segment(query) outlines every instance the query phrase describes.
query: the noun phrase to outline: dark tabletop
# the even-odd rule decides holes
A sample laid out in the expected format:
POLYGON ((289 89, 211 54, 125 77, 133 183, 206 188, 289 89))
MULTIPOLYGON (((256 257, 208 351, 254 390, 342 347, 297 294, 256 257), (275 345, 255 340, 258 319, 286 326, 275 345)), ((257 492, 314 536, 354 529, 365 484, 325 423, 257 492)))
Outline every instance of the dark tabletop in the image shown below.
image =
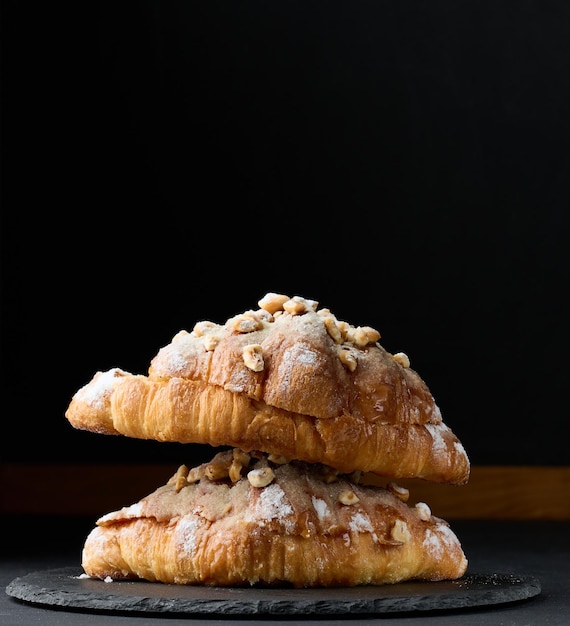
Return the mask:
MULTIPOLYGON (((490 626, 549 625, 570 625, 570 521, 527 521, 521 522, 499 521, 457 520, 451 525, 460 539, 469 561, 468 573, 529 577, 540 581, 541 593, 524 600, 463 609, 426 610, 401 613, 291 616, 230 615, 184 616, 124 612, 117 614, 82 609, 78 610, 50 607, 20 601, 3 592, 0 597, 0 623, 4 626, 27 626, 31 624, 78 626, 100 624, 107 626, 127 624, 139 625, 163 623, 167 626, 198 624, 218 625, 241 622, 256 622, 259 626, 284 622, 293 625, 316 621, 321 626, 345 623, 391 626, 397 624, 447 624, 457 626, 486 625, 490 626)), ((82 518, 30 517, 24 518, 4 516, 2 520, 3 545, 0 554, 0 581, 3 591, 11 583, 32 573, 48 571, 64 567, 79 567, 83 540, 95 521, 82 518)))

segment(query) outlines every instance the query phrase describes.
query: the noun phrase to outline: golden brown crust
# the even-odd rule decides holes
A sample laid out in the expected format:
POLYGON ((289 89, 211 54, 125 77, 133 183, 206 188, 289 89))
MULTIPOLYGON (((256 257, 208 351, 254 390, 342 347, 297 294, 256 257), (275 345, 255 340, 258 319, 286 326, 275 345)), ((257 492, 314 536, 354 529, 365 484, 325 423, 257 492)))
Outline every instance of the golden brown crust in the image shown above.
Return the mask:
POLYGON ((364 471, 395 478, 417 477, 433 481, 460 484, 466 481, 469 473, 469 465, 463 448, 451 430, 444 423, 408 424, 378 423, 372 425, 364 419, 346 415, 325 420, 321 420, 272 408, 243 396, 210 385, 178 378, 163 382, 151 381, 146 377, 129 375, 113 376, 113 372, 98 375, 97 382, 104 377, 111 386, 106 401, 98 402, 100 412, 96 417, 92 404, 89 411, 84 411, 86 390, 74 398, 68 411, 68 418, 76 427, 111 434, 120 434, 135 438, 240 447, 245 450, 263 450, 277 455, 330 465, 343 472, 364 471))
POLYGON ((330 468, 317 464, 273 462, 263 454, 249 457, 236 449, 219 454, 209 463, 189 471, 183 467, 167 484, 135 504, 102 517, 85 542, 82 563, 87 574, 94 577, 120 579, 138 578, 175 584, 238 585, 346 586, 393 583, 412 579, 435 580, 459 578, 466 572, 467 562, 459 541, 446 522, 432 515, 425 503, 410 507, 393 493, 383 488, 357 484, 355 477, 338 474, 330 468), (263 471, 270 474, 268 484, 256 482, 263 471))
POLYGON ((117 368, 99 373, 73 397, 65 416, 75 427, 93 431, 156 440, 236 446, 247 450, 258 449, 302 460, 329 464, 343 471, 369 471, 390 477, 417 477, 438 482, 462 484, 468 481, 470 466, 465 450, 453 432, 443 423, 440 411, 424 381, 410 367, 406 355, 391 355, 377 342, 380 333, 368 327, 353 327, 336 319, 327 309, 318 310, 314 301, 268 294, 259 302, 261 308, 231 318, 223 325, 200 321, 190 333, 182 331, 152 359, 148 376, 130 374, 117 368))

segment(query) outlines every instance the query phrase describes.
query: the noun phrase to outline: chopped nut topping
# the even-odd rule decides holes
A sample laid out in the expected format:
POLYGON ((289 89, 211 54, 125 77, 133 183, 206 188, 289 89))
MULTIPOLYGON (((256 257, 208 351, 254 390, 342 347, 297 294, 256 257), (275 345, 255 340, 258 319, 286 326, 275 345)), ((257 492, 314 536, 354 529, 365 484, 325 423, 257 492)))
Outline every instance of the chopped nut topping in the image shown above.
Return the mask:
POLYGON ((234 317, 228 322, 231 329, 240 333, 247 333, 259 330, 263 327, 263 323, 259 316, 253 311, 249 311, 234 317))
POLYGON ((405 368, 409 368, 410 366, 410 361, 408 357, 405 353, 401 352, 394 354, 393 357, 401 366, 405 368))
POLYGON ((283 304, 289 300, 289 296, 273 293, 268 293, 258 302, 258 306, 271 314, 273 314, 278 311, 283 310, 283 304))
POLYGON ((381 337, 381 333, 377 330, 371 327, 365 326, 367 327, 363 327, 368 336, 368 339, 369 343, 376 343, 381 337))
POLYGON ((232 458, 240 463, 246 467, 249 463, 251 458, 250 454, 247 453, 237 448, 232 448, 232 458))
POLYGON ((300 297, 295 297, 284 303, 283 308, 286 312, 292 315, 298 315, 306 312, 307 308, 305 303, 300 297))
POLYGON ((343 340, 341 332, 336 320, 332 315, 330 315, 324 318, 324 322, 325 328, 330 337, 338 344, 342 344, 343 340))
POLYGON ((269 467, 264 467, 251 470, 247 475, 248 480, 253 487, 264 487, 268 485, 272 482, 275 477, 273 470, 269 467))
POLYGON ((235 447, 232 451, 232 461, 230 466, 228 472, 229 477, 232 482, 237 482, 241 477, 241 472, 243 467, 248 465, 250 461, 250 456, 246 453, 242 451, 235 447))
POLYGON ((345 348, 341 348, 338 353, 339 354, 339 358, 344 367, 350 371, 350 372, 354 372, 357 366, 357 361, 355 356, 350 350, 345 348))
POLYGON ((273 322, 274 318, 272 314, 265 310, 260 308, 256 313, 260 320, 262 320, 266 322, 273 322))
POLYGON ((241 472, 243 465, 238 461, 234 459, 231 464, 229 468, 228 474, 231 481, 235 483, 240 480, 241 476, 241 472))
POLYGON ((213 461, 208 463, 205 470, 205 475, 208 479, 213 480, 219 480, 228 477, 229 473, 229 463, 217 461, 213 461))
POLYGON ((251 370, 255 372, 263 371, 264 367, 264 362, 263 358, 261 345, 257 344, 251 344, 244 347, 242 353, 243 359, 246 366, 251 370))
POLYGON ((180 465, 177 471, 167 482, 168 486, 174 484, 177 493, 184 487, 188 484, 187 477, 189 471, 187 465, 180 465))
POLYGON ((358 328, 351 327, 347 328, 346 335, 346 340, 349 341, 358 347, 363 348, 370 344, 376 343, 380 337, 380 333, 371 327, 365 326, 367 327, 356 327, 358 328))
POLYGON ((205 474, 205 468, 202 464, 202 466, 195 467, 190 470, 186 479, 188 484, 192 484, 198 482, 205 474))
POLYGON ((177 333, 176 333, 172 339, 172 341, 173 343, 178 341, 182 338, 189 335, 188 331, 184 330, 182 330, 177 333))
POLYGON ((422 502, 418 502, 415 506, 415 510, 419 518, 424 521, 429 521, 431 517, 431 511, 429 507, 426 503, 422 502))
POLYGON ((409 490, 405 488, 400 486, 394 482, 389 482, 386 488, 403 502, 407 502, 409 498, 409 490))
POLYGON ((391 530, 391 536, 393 540, 403 543, 407 543, 411 538, 411 534, 405 521, 398 519, 394 524, 391 530))
POLYGON ((360 501, 358 497, 352 490, 345 490, 340 493, 338 498, 340 503, 347 505, 353 505, 360 501))
POLYGON ((353 327, 348 323, 344 321, 338 321, 337 319, 337 324, 343 338, 343 341, 347 341, 350 339, 348 339, 350 331, 353 327))
POLYGON ((363 345, 374 344, 379 340, 381 336, 379 332, 375 329, 368 326, 364 326, 357 329, 362 335, 362 340, 367 342, 363 345))
POLYGON ((364 347, 368 343, 366 334, 362 330, 361 328, 349 328, 347 335, 347 340, 354 344, 358 347, 364 347))
POLYGON ((209 352, 214 350, 218 343, 219 343, 220 339, 218 336, 214 335, 209 335, 204 338, 203 343, 205 349, 209 352))
POLYGON ((269 461, 278 465, 283 465, 289 462, 288 458, 282 455, 269 454, 268 459, 269 461))
POLYGON ((316 311, 318 306, 318 302, 313 300, 306 299, 302 297, 298 296, 294 296, 283 304, 283 309, 288 313, 292 315, 298 315, 302 314, 311 310, 316 311))
POLYGON ((193 333, 198 337, 204 336, 204 333, 216 327, 216 324, 209 321, 201 321, 196 323, 193 329, 193 333))

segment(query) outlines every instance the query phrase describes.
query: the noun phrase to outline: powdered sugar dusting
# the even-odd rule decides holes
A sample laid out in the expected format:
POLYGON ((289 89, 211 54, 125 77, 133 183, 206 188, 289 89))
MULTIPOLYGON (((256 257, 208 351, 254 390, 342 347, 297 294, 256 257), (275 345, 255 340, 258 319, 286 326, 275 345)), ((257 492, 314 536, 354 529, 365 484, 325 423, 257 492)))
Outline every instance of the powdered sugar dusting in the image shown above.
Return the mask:
POLYGON ((316 367, 319 358, 317 353, 301 343, 296 343, 284 352, 279 368, 278 375, 285 387, 290 384, 291 373, 300 367, 305 367, 312 368, 316 367))
POLYGON ((297 360, 297 364, 313 366, 317 363, 317 355, 314 351, 306 349, 301 347, 296 352, 295 357, 297 360))
POLYGON ((232 373, 232 378, 231 382, 227 383, 225 386, 226 389, 235 393, 241 393, 245 392, 248 387, 251 384, 250 371, 245 368, 241 370, 242 371, 237 370, 232 373))
POLYGON ((201 524, 198 518, 193 515, 187 515, 179 520, 176 529, 176 542, 178 547, 183 554, 191 555, 195 552, 197 544, 196 533, 201 524))
POLYGON ((438 524, 437 528, 441 538, 443 542, 447 544, 450 547, 458 543, 457 537, 450 527, 444 524, 438 524))
POLYGON ((447 453, 447 446, 443 435, 448 429, 443 423, 439 424, 434 424, 426 423, 425 426, 429 432, 432 438, 432 449, 435 454, 438 455, 447 453))
POLYGON ((112 392, 116 379, 129 373, 117 368, 113 368, 105 372, 98 372, 94 377, 92 381, 80 389, 76 394, 76 398, 81 401, 96 409, 103 409, 105 402, 112 392))
POLYGON ((141 502, 138 502, 134 504, 127 508, 127 513, 129 517, 139 517, 142 515, 142 511, 143 507, 141 502))
POLYGON ((283 489, 276 483, 272 483, 262 490, 257 501, 253 519, 255 521, 262 526, 267 522, 274 520, 278 520, 286 524, 286 518, 293 513, 293 509, 283 489))
POLYGON ((168 352, 167 358, 163 364, 165 372, 172 377, 176 376, 186 368, 188 364, 188 359, 183 353, 175 349, 173 349, 168 352))
POLYGON ((443 555, 443 546, 440 537, 434 532, 430 529, 427 529, 425 535, 423 542, 423 547, 428 554, 433 558, 438 559, 443 555))
POLYGON ((261 494, 259 500, 261 506, 260 511, 262 518, 267 520, 276 519, 283 519, 284 517, 293 513, 293 509, 288 501, 282 488, 277 483, 273 483, 264 489, 261 494))
POLYGON ((330 517, 330 511, 325 501, 312 495, 312 503, 315 510, 317 514, 319 521, 322 522, 328 517, 330 517))
POLYGON ((464 447, 461 442, 457 441, 455 441, 453 445, 454 445, 455 450, 461 455, 466 455, 466 452, 464 447))
POLYGON ((458 545, 458 541, 454 532, 445 524, 442 523, 437 525, 435 529, 427 529, 423 542, 423 546, 425 549, 433 558, 438 559, 442 557, 446 547, 449 549, 458 545))
POLYGON ((441 422, 442 418, 441 410, 437 404, 434 404, 433 410, 431 415, 432 419, 438 422, 441 422))
POLYGON ((361 513, 362 512, 358 512, 353 515, 351 520, 349 524, 350 529, 355 532, 373 532, 373 527, 368 517, 361 513))

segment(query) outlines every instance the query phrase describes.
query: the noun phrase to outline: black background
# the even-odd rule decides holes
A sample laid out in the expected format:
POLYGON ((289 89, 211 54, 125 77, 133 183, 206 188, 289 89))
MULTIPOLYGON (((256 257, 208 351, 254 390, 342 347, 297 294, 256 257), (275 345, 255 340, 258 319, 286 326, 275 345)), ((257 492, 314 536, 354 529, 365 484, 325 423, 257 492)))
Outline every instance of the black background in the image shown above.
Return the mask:
POLYGON ((205 318, 219 323, 251 307, 269 290, 314 299, 348 322, 377 328, 388 351, 404 351, 431 389, 447 423, 462 440, 474 464, 568 464, 568 230, 570 202, 570 6, 566 1, 486 2, 454 1, 207 2, 2 3, 2 297, 1 454, 6 462, 189 462, 204 449, 74 431, 63 416, 72 395, 97 372, 114 366, 144 374, 152 357, 175 333, 205 318))

